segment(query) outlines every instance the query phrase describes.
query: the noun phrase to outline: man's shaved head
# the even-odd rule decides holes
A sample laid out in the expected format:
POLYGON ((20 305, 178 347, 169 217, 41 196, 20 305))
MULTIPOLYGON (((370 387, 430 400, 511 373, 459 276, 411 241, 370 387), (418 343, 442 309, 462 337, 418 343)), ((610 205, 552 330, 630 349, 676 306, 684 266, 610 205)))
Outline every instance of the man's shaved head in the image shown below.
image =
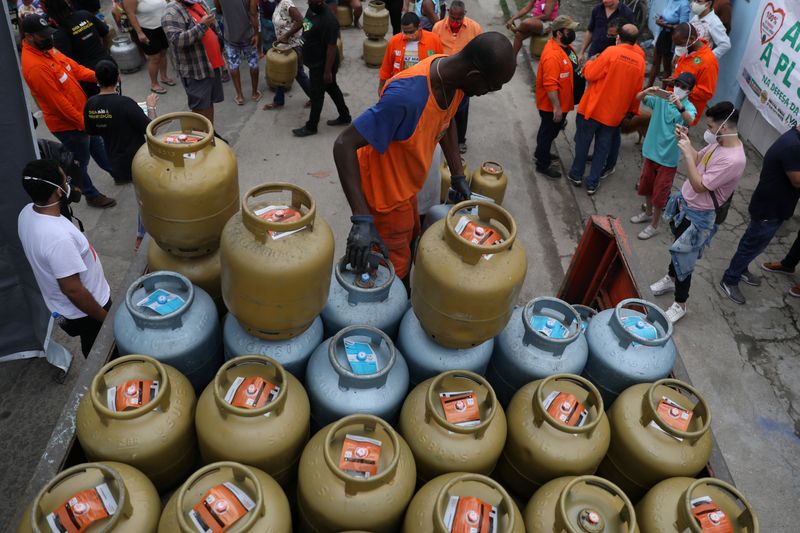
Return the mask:
POLYGON ((627 44, 635 44, 638 38, 639 31, 637 26, 633 24, 628 23, 623 25, 620 29, 619 33, 620 41, 627 44))
POLYGON ((477 79, 473 76, 468 76, 458 84, 468 95, 479 95, 498 90, 513 77, 516 67, 516 60, 511 43, 507 37, 497 32, 487 32, 479 35, 469 42, 456 57, 468 64, 479 74, 476 78, 482 78, 482 80, 477 79))

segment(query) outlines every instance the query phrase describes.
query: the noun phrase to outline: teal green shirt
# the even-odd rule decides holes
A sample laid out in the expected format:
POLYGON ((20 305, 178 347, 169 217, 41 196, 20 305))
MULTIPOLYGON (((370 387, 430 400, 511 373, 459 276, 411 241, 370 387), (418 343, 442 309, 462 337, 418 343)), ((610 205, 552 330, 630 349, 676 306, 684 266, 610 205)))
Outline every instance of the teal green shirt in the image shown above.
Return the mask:
MULTIPOLYGON (((680 155, 674 130, 676 125, 686 125, 686 124, 676 106, 661 98, 648 95, 643 98, 643 103, 652 109, 652 115, 642 149, 643 156, 663 166, 670 167, 677 167, 680 155)), ((696 107, 685 97, 681 103, 692 117, 696 117, 696 107)))

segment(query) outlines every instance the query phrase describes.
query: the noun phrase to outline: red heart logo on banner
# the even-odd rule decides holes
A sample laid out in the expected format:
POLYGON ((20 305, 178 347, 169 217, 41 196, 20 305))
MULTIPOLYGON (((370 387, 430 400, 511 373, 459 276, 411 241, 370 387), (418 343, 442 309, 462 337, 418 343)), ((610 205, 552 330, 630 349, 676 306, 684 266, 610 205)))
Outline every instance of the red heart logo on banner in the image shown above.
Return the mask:
POLYGON ((762 45, 772 40, 777 35, 785 20, 785 12, 781 9, 776 9, 774 5, 771 2, 766 5, 762 13, 760 27, 761 41, 762 45))

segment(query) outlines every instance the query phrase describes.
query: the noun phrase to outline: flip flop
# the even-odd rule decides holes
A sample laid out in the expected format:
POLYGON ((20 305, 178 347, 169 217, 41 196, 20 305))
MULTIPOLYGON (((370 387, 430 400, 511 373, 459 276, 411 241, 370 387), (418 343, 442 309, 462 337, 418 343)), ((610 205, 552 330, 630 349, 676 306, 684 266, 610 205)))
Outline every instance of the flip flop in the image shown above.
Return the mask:
POLYGON ((161 78, 160 83, 164 84, 168 86, 175 86, 176 84, 177 83, 173 80, 169 79, 162 79, 161 78))
POLYGON ((238 97, 234 97, 234 101, 237 105, 241 106, 244 105, 244 98, 239 99, 238 97))
POLYGON ((259 90, 257 93, 257 96, 251 98, 255 103, 257 103, 261 100, 263 95, 262 94, 259 90))
POLYGON ((282 108, 285 105, 281 104, 277 104, 273 102, 264 105, 262 109, 265 110, 273 110, 282 108))
POLYGON ((150 91, 156 94, 162 95, 167 93, 167 90, 163 88, 158 89, 154 88, 151 87, 150 91))

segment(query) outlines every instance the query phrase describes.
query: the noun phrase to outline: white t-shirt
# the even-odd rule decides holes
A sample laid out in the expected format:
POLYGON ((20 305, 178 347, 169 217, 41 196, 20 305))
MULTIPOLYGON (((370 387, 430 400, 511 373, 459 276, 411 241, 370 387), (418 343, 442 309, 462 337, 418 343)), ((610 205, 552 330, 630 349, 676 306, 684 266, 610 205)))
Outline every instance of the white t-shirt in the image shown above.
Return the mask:
POLYGON ((167 4, 166 0, 139 0, 135 14, 140 26, 147 29, 153 30, 161 27, 161 20, 167 4))
POLYGON ((403 69, 405 70, 410 68, 416 65, 419 61, 418 41, 407 41, 405 45, 404 58, 403 69))
POLYGON ((730 39, 722 22, 713 10, 701 19, 698 15, 693 15, 690 21, 701 28, 704 34, 700 36, 707 39, 716 58, 719 59, 730 50, 731 46, 730 39))
POLYGON ((70 319, 82 318, 88 315, 76 307, 60 289, 57 280, 79 273, 81 282, 101 306, 106 304, 110 296, 110 288, 105 278, 103 268, 97 254, 86 238, 69 220, 62 216, 54 216, 37 213, 31 203, 24 207, 18 216, 18 233, 26 256, 31 266, 42 295, 49 310, 70 319))
MULTIPOLYGON (((279 39, 289 32, 294 23, 289 12, 290 9, 295 7, 294 3, 290 0, 282 0, 275 9, 272 18, 276 36, 279 39)), ((287 42, 292 48, 301 47, 303 43, 301 39, 302 35, 302 29, 296 32, 287 42)))

